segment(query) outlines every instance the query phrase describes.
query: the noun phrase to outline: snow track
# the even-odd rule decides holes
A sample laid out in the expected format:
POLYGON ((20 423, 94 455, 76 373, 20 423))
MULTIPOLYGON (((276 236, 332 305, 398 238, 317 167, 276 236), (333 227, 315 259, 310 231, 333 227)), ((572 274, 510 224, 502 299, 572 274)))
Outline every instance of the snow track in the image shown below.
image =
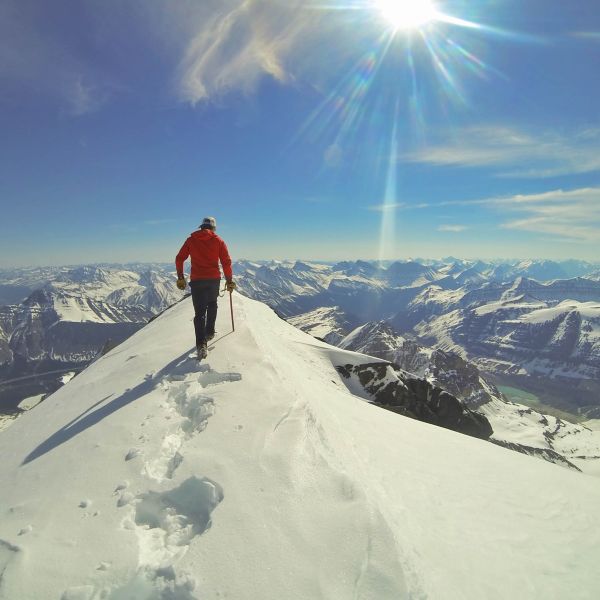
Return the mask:
MULTIPOLYGON (((211 513, 224 498, 223 490, 218 483, 207 478, 191 476, 179 485, 159 492, 151 490, 138 494, 135 498, 123 490, 120 496, 120 506, 133 505, 132 511, 123 523, 123 529, 136 531, 139 550, 139 568, 131 580, 110 593, 110 600, 134 598, 156 598, 168 600, 193 600, 192 592, 196 586, 196 580, 188 573, 178 573, 176 566, 196 537, 201 535, 211 526, 211 513)), ((215 399, 205 393, 206 389, 222 383, 241 381, 240 373, 217 373, 207 364, 199 365, 194 355, 179 361, 163 378, 158 386, 166 400, 160 405, 162 414, 146 417, 164 419, 168 424, 157 456, 149 459, 139 448, 133 457, 144 455, 143 475, 160 483, 173 479, 177 470, 184 460, 186 441, 203 432, 215 410, 215 399)), ((144 435, 141 440, 148 441, 144 435)))

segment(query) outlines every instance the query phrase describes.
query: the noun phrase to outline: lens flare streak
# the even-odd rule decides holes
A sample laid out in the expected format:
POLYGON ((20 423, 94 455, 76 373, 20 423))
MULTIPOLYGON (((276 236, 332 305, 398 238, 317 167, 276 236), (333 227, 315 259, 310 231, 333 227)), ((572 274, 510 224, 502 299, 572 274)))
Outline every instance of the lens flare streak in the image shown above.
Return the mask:
POLYGON ((467 107, 467 95, 461 84, 465 73, 484 79, 496 76, 506 80, 504 75, 465 47, 463 39, 469 30, 478 44, 484 36, 501 37, 520 42, 544 43, 543 38, 500 29, 444 13, 436 0, 331 0, 326 3, 312 4, 311 9, 352 13, 352 22, 370 32, 374 26, 382 33, 373 36, 372 45, 311 114, 299 131, 295 139, 304 135, 327 140, 327 144, 350 148, 354 157, 363 152, 375 158, 371 174, 375 187, 384 178, 379 245, 379 260, 393 259, 398 187, 398 136, 400 132, 399 116, 405 106, 412 125, 408 132, 424 139, 428 122, 426 111, 434 100, 444 109, 449 101, 467 107), (385 62, 390 67, 399 66, 397 81, 390 76, 391 69, 385 69, 385 86, 375 84, 385 62), (452 28, 466 30, 460 37, 451 34, 452 28), (435 74, 433 87, 427 80, 435 74), (356 19, 363 12, 366 20, 356 19))
POLYGON ((454 100, 458 100, 463 104, 467 104, 466 99, 457 81, 447 66, 448 60, 444 53, 439 47, 437 43, 427 36, 422 34, 422 39, 430 54, 433 63, 441 77, 442 86, 447 96, 454 100), (446 61, 442 60, 446 57, 446 61))
POLYGON ((313 112, 301 128, 296 137, 302 136, 312 129, 315 133, 316 137, 325 136, 332 131, 336 132, 335 139, 341 142, 358 130, 363 120, 367 115, 365 108, 366 97, 388 50, 393 39, 389 36, 382 36, 375 49, 369 51, 360 59, 356 65, 328 95, 313 112))

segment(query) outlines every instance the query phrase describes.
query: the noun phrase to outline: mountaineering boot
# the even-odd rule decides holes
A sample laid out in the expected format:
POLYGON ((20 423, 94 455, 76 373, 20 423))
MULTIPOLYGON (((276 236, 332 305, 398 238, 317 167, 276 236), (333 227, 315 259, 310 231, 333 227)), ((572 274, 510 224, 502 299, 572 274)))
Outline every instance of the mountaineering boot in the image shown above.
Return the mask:
POLYGON ((207 344, 208 343, 204 342, 197 346, 197 360, 201 360, 207 357, 208 352, 207 348, 207 344))

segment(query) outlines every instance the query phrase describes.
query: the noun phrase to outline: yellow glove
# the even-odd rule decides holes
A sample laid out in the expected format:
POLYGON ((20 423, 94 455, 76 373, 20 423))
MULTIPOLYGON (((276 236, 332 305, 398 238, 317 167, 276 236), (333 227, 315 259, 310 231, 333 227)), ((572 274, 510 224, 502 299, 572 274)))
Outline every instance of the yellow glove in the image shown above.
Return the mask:
POLYGON ((236 288, 237 287, 235 282, 232 280, 228 280, 226 283, 225 287, 226 291, 230 292, 230 293, 234 291, 236 288))
POLYGON ((178 289, 183 290, 185 289, 187 284, 185 279, 186 278, 182 276, 177 278, 177 285, 178 289))

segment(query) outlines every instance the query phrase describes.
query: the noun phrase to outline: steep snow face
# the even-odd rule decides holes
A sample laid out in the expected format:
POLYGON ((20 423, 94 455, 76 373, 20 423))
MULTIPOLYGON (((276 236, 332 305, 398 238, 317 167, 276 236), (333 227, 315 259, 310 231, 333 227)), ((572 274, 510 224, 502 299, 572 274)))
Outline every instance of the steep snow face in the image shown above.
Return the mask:
POLYGON ((600 530, 596 525, 600 500, 600 481, 478 440, 384 411, 350 394, 334 366, 363 363, 367 357, 328 346, 284 323, 263 305, 235 295, 236 333, 228 333, 229 315, 222 308, 217 323, 218 335, 204 364, 188 358, 193 345, 191 301, 176 305, 0 433, 0 598, 26 600, 48 598, 193 600, 203 598, 318 599, 487 598, 593 598, 600 587, 600 530))
POLYGON ((535 259, 530 259, 511 263, 503 263, 494 266, 487 274, 490 279, 500 281, 511 281, 518 277, 532 278, 541 281, 549 281, 557 279, 565 279, 584 276, 594 270, 594 264, 585 261, 575 260, 556 261, 535 259))
POLYGON ((105 268, 84 266, 69 271, 63 274, 53 283, 54 287, 68 294, 78 296, 122 308, 135 306, 142 307, 151 314, 156 314, 180 299, 180 294, 176 287, 172 274, 150 268, 139 271, 124 269, 105 268))
POLYGON ((370 355, 376 356, 392 362, 394 361, 396 351, 406 340, 396 332, 393 329, 389 324, 384 321, 378 322, 369 322, 356 328, 343 338, 338 345, 342 348, 348 349, 370 355))
POLYGON ((403 287, 418 287, 435 280, 441 278, 434 270, 417 262, 410 261, 408 262, 393 262, 386 270, 384 276, 387 281, 394 286, 403 287))

